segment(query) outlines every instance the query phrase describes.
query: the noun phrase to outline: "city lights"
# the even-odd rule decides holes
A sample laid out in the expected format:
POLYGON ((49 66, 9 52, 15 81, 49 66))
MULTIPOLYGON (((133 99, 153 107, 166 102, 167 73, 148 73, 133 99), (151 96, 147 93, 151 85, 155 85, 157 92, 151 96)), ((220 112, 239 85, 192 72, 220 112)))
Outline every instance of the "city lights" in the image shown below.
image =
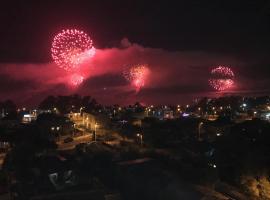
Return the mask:
POLYGON ((270 200, 270 43, 270 1, 265 1, 89 1, 5 1, 1 1, 0 96, 0 200, 83 199, 124 200, 230 200, 270 200))

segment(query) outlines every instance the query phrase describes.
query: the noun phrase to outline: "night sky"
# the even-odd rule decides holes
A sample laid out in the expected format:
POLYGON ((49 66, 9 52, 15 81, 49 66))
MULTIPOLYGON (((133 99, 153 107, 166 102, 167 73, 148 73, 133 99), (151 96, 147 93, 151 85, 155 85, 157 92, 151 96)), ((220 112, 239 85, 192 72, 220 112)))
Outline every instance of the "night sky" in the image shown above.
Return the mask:
POLYGON ((19 104, 34 105, 47 95, 63 95, 75 93, 94 96, 99 102, 107 104, 117 103, 122 104, 134 103, 136 101, 151 104, 183 103, 200 96, 218 96, 223 95, 214 91, 208 84, 209 73, 210 69, 218 65, 230 66, 235 71, 235 87, 227 92, 237 94, 269 94, 270 74, 270 1, 229 1, 220 1, 216 0, 206 1, 82 1, 62 1, 6 1, 1 3, 0 14, 0 100, 10 98, 19 104), (67 28, 75 28, 83 30, 90 35, 98 52, 84 70, 88 78, 77 88, 70 88, 67 84, 67 74, 63 69, 59 69, 53 62, 50 52, 51 44, 54 36, 60 31, 67 28), (123 66, 146 62, 150 66, 151 73, 144 88, 138 94, 122 76, 123 66))

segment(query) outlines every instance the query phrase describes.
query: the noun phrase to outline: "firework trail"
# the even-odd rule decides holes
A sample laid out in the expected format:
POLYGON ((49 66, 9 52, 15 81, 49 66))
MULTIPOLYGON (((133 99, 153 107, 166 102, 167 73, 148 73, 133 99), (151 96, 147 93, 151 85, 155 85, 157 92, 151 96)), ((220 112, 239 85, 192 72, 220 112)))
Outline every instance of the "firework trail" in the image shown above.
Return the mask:
POLYGON ((131 67, 124 70, 123 74, 126 80, 128 80, 133 87, 135 87, 136 92, 139 92, 141 88, 145 86, 146 81, 149 75, 150 71, 147 65, 143 64, 139 64, 131 67))

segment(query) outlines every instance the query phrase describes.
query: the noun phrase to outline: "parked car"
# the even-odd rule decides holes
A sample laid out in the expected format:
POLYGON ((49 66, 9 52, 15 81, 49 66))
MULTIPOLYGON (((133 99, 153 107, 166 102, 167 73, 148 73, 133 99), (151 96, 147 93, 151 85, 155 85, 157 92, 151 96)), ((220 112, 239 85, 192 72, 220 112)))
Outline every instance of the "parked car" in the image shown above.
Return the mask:
POLYGON ((64 138, 64 143, 69 143, 74 141, 73 138, 69 137, 65 139, 64 138))

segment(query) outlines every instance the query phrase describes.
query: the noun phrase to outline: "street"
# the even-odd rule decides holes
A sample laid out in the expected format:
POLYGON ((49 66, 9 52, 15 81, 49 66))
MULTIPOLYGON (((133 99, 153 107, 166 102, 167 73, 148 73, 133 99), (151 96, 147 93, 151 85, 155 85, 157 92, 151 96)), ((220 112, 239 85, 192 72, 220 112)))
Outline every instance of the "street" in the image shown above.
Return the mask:
POLYGON ((6 155, 6 153, 1 153, 0 156, 0 170, 2 167, 2 165, 4 161, 4 159, 6 155))
POLYGON ((85 135, 77 137, 73 137, 73 141, 72 142, 64 143, 64 141, 62 140, 56 144, 58 144, 58 150, 67 150, 74 149, 76 145, 80 144, 81 143, 86 143, 92 141, 93 139, 92 135, 88 134, 86 135, 85 135))

